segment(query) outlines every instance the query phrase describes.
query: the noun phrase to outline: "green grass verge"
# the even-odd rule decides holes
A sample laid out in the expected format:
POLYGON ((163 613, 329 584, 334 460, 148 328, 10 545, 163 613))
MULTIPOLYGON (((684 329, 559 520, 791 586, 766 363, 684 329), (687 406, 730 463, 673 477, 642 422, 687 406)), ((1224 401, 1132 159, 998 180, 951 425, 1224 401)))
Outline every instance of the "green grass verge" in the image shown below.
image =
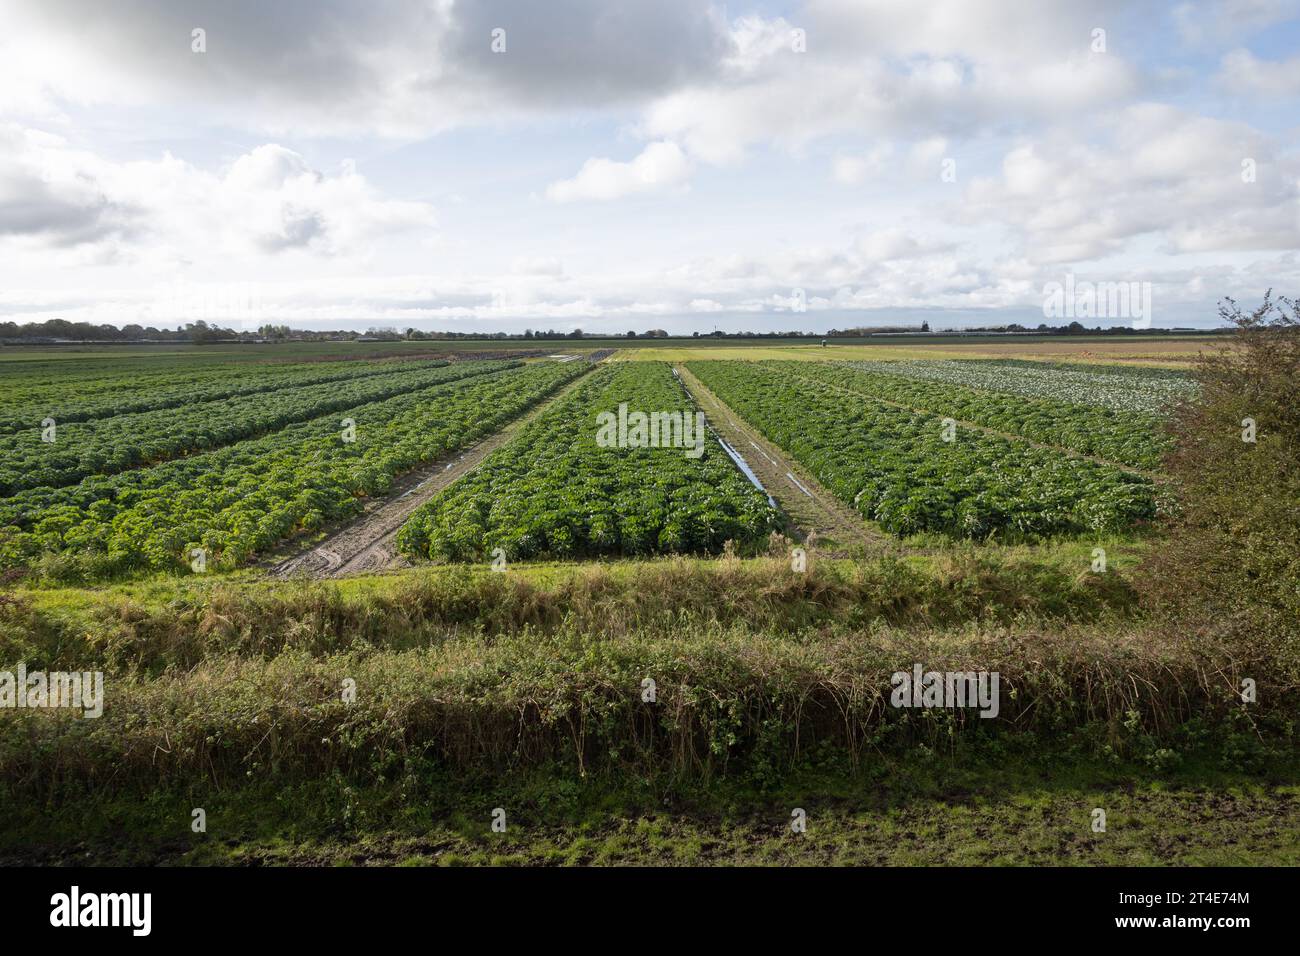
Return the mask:
POLYGON ((1138 614, 1137 597, 1128 576, 1140 549, 1123 541, 1107 541, 1107 572, 1093 573, 1092 545, 1075 542, 1037 548, 957 547, 904 558, 888 557, 860 563, 811 557, 807 573, 794 573, 787 558, 702 560, 686 558, 595 564, 512 565, 506 574, 465 566, 424 568, 403 573, 318 582, 270 580, 246 573, 209 579, 156 577, 148 581, 94 588, 15 588, 0 597, 0 666, 26 659, 29 668, 137 668, 156 673, 169 666, 188 666, 214 654, 271 655, 291 648, 333 653, 360 645, 399 649, 428 646, 456 634, 516 634, 525 628, 550 634, 562 628, 610 635, 733 626, 780 635, 826 625, 952 627, 972 622, 1012 622, 1025 619, 1098 623, 1132 619, 1138 614))
POLYGON ((9 822, 0 834, 0 864, 379 865, 1088 865, 1295 865, 1300 863, 1300 773, 1294 760, 1250 776, 1195 762, 1169 773, 1117 762, 1045 760, 1025 752, 956 760, 923 750, 848 773, 839 767, 807 767, 769 788, 738 779, 692 785, 652 780, 579 779, 542 770, 505 781, 415 771, 392 783, 362 785, 334 777, 283 788, 259 783, 217 791, 199 780, 191 787, 46 804, 12 801, 9 822), (196 806, 206 813, 206 832, 196 834, 191 827, 196 806), (790 828, 795 808, 806 811, 806 832, 790 828), (492 813, 504 809, 506 832, 493 832, 492 813), (1094 810, 1106 811, 1105 832, 1093 831, 1094 810))

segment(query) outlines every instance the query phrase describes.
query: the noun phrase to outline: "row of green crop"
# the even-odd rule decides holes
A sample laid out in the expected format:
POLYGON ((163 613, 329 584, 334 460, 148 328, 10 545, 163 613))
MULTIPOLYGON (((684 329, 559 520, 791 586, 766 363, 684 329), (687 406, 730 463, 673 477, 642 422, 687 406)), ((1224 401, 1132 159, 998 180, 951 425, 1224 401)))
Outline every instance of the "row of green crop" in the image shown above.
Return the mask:
POLYGON ((90 478, 73 487, 33 489, 0 501, 0 567, 26 566, 48 554, 65 554, 72 569, 86 579, 146 570, 186 570, 193 548, 204 548, 207 568, 233 568, 297 531, 358 514, 364 497, 387 492, 396 476, 461 448, 494 431, 588 369, 585 363, 547 363, 515 368, 442 384, 347 410, 356 425, 352 441, 340 431, 338 413, 288 427, 269 436, 235 443, 215 451, 113 476, 90 478))
POLYGON ((477 362, 426 368, 389 364, 383 373, 212 401, 198 400, 183 406, 60 425, 47 430, 35 427, 0 438, 0 497, 28 488, 68 485, 93 475, 108 475, 190 454, 277 430, 289 424, 438 384, 506 368, 506 362, 477 362))
MULTIPOLYGON (((952 384, 915 380, 865 369, 856 363, 779 363, 791 374, 799 374, 888 401, 897 402, 925 412, 964 421, 1134 467, 1149 470, 1157 470, 1169 445, 1155 416, 1044 398, 1035 399, 952 384)), ((873 363, 872 368, 889 364, 873 363)))
POLYGON ((863 369, 917 380, 949 384, 1033 398, 1041 398, 1145 415, 1162 416, 1179 402, 1195 394, 1197 386, 1187 374, 1174 370, 1104 365, 1081 365, 1073 363, 1049 363, 1021 360, 960 360, 938 361, 917 360, 888 362, 858 362, 854 364, 863 369))
POLYGON ((0 435, 25 430, 39 431, 44 420, 51 417, 57 424, 86 421, 248 395, 255 395, 289 388, 389 374, 397 368, 434 368, 449 364, 443 361, 423 361, 414 363, 370 362, 358 362, 234 365, 216 368, 141 371, 84 378, 66 363, 41 363, 51 367, 48 373, 37 377, 25 376, 21 384, 12 381, 0 389, 0 435))
POLYGON ((1017 539, 1125 528, 1155 516, 1156 502, 1152 483, 1115 467, 1069 457, 967 428, 951 427, 939 416, 918 413, 832 389, 768 362, 690 362, 687 367, 724 402, 808 468, 830 491, 893 534, 936 532, 956 537, 1017 539))
POLYGON ((562 403, 538 418, 513 441, 489 457, 475 472, 435 497, 414 514, 398 534, 399 547, 408 554, 457 561, 482 560, 500 547, 507 559, 667 553, 718 553, 729 539, 742 548, 770 535, 777 515, 763 494, 744 478, 710 433, 703 439, 703 453, 695 458, 690 447, 673 447, 671 434, 656 447, 627 447, 640 441, 633 428, 624 447, 601 444, 599 414, 616 414, 624 402, 630 418, 638 412, 694 416, 695 408, 667 364, 636 362, 601 369, 562 403))

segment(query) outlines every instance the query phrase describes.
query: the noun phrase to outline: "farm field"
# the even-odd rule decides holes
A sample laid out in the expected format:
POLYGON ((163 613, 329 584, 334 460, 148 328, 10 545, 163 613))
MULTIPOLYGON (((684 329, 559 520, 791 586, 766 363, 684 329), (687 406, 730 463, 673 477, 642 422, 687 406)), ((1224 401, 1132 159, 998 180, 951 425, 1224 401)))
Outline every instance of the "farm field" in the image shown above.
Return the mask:
MULTIPOLYGON (((1125 530, 1155 517, 1155 492, 1150 482, 1114 466, 1065 456, 1022 442, 959 426, 945 411, 986 422, 999 420, 996 400, 948 386, 921 397, 912 396, 907 381, 867 375, 835 366, 819 366, 807 377, 798 368, 768 363, 696 362, 686 365, 715 394, 811 470, 824 486, 885 530, 898 535, 933 532, 971 538, 1054 535, 1125 530), (917 411, 877 399, 880 393, 926 403, 927 411, 917 411)), ((1067 440, 1074 416, 1070 407, 1018 399, 1022 409, 1011 417, 1018 421, 1045 420, 1033 433, 1067 440)))
MULTIPOLYGON (((1076 392, 1089 400, 1073 401, 1042 395, 1025 398, 1019 369, 995 368, 980 373, 989 379, 979 386, 953 381, 928 381, 918 378, 914 366, 899 372, 887 362, 865 367, 861 364, 818 363, 814 365, 795 365, 786 370, 792 378, 824 383, 843 393, 875 398, 898 407, 932 413, 1008 435, 1137 468, 1156 469, 1169 449, 1160 428, 1160 399, 1150 400, 1144 390, 1150 380, 1132 376, 1099 381, 1096 375, 1076 392), (1100 403, 1104 388, 1119 380, 1123 409, 1100 403)), ((1054 395, 1065 395, 1068 383, 1063 376, 1077 373, 1063 371, 1054 395)), ((938 364, 922 368, 938 369, 938 364)))
POLYGON ((0 564, 16 569, 45 558, 65 558, 75 572, 88 577, 190 568, 195 549, 205 552, 201 567, 232 568, 295 533, 356 513, 361 496, 382 493, 397 475, 455 450, 496 428, 584 370, 582 363, 529 365, 486 363, 415 372, 398 395, 385 397, 362 394, 326 414, 287 424, 263 437, 236 440, 219 448, 112 475, 97 475, 73 484, 28 488, 0 500, 0 564))
POLYGON ((1145 366, 1096 365, 1005 360, 968 361, 899 362, 883 363, 853 362, 852 366, 859 370, 903 377, 917 381, 941 383, 1039 399, 1057 399, 1076 405, 1097 407, 1119 412, 1161 414, 1183 399, 1195 395, 1196 385, 1185 372, 1145 366))
MULTIPOLYGON (((400 371, 389 362, 352 362, 323 364, 313 363, 258 365, 252 367, 130 371, 119 366, 115 374, 74 375, 66 367, 44 364, 25 367, 6 376, 0 394, 8 411, 0 426, 5 434, 22 430, 36 419, 53 418, 56 424, 83 421, 275 391, 382 375, 400 371)), ((432 361, 418 364, 430 369, 447 363, 432 361)), ((415 370, 408 365, 402 371, 415 370)))
POLYGON ((498 547, 507 558, 625 556, 661 553, 719 553, 728 541, 745 548, 766 540, 777 519, 764 494, 746 480, 710 433, 695 433, 694 407, 666 364, 631 363, 601 368, 573 395, 482 464, 479 470, 414 513, 398 540, 406 554, 455 560, 483 560, 498 547), (663 435, 646 433, 642 442, 633 433, 624 446, 600 443, 601 433, 591 425, 600 413, 616 415, 620 407, 662 413, 668 421, 663 435))
MULTIPOLYGON (((100 413, 102 420, 74 421, 64 425, 60 439, 58 419, 51 414, 39 435, 28 429, 0 438, 0 452, 7 464, 0 472, 0 495, 25 488, 71 485, 86 477, 115 474, 140 465, 153 464, 278 430, 288 425, 501 368, 490 363, 464 363, 451 368, 436 362, 430 368, 388 369, 383 372, 307 385, 293 385, 208 401, 201 391, 175 406, 134 413, 100 413)), ((73 419, 93 413, 73 408, 73 419)))
POLYGON ((730 342, 673 342, 660 346, 624 346, 619 357, 629 360, 650 360, 676 362, 711 359, 824 361, 829 360, 892 361, 913 359, 946 360, 1010 360, 1099 364, 1121 366, 1187 368, 1204 352, 1214 352, 1226 343, 1221 336, 1190 335, 1114 341, 1065 336, 950 336, 918 337, 882 335, 868 339, 829 339, 825 345, 788 341, 769 344, 730 342))
POLYGON ((98 861, 233 863, 939 863, 943 854, 915 833, 942 833, 954 862, 995 863, 1085 863, 1293 862, 1297 822, 1288 669, 1200 648, 1149 610, 1147 562, 1162 551, 1172 514, 1170 415, 1202 394, 1195 375, 1147 342, 1089 342, 1043 350, 964 345, 723 346, 565 350, 557 341, 530 355, 496 347, 319 349, 114 354, 87 362, 36 355, 0 366, 0 667, 104 673, 103 716, 0 707, 0 796, 24 808, 0 847, 5 862, 60 861, 82 839, 98 861), (911 712, 890 703, 891 677, 920 663, 944 671, 1000 674, 1000 711, 989 721, 961 708, 911 712), (132 807, 210 806, 222 839, 169 835, 132 807), (766 818, 794 800, 819 820, 817 838, 797 843, 766 818), (1230 785, 1237 810, 1187 845, 1168 836, 1219 806, 1230 785), (482 825, 492 807, 507 806, 525 830, 495 845, 482 825), (1267 704, 1250 715, 1233 704, 1233 688, 1249 675, 1267 704), (1109 806, 1117 839, 1097 839, 1085 811, 1100 801, 1109 806), (1122 365, 1095 360, 1111 343, 1129 348, 1122 365), (44 826, 53 836, 35 853, 22 835, 44 826), (96 821, 75 838, 70 819, 96 821), (113 821, 134 821, 116 844, 113 821))
POLYGON ((1223 347, 1229 340, 1222 335, 1166 333, 1113 339, 1061 335, 955 335, 840 337, 829 339, 825 349, 816 338, 718 339, 708 336, 654 340, 586 336, 581 339, 465 339, 404 341, 290 342, 274 344, 83 344, 0 346, 0 364, 25 373, 52 362, 66 367, 60 374, 95 376, 132 368, 145 371, 166 367, 199 368, 244 365, 434 358, 489 352, 530 352, 537 355, 616 349, 618 360, 684 361, 688 358, 780 358, 822 361, 829 357, 847 360, 930 358, 1013 359, 1179 367, 1185 368, 1201 353, 1223 347))

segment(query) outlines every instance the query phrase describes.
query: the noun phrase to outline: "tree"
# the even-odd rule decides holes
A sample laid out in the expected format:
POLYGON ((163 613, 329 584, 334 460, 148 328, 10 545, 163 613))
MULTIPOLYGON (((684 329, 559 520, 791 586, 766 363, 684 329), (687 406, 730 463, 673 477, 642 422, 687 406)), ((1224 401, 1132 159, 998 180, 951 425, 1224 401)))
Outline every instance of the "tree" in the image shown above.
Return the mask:
POLYGON ((188 330, 191 341, 197 344, 206 344, 218 341, 227 336, 233 336, 233 331, 223 330, 216 326, 209 326, 204 320, 197 320, 188 330))

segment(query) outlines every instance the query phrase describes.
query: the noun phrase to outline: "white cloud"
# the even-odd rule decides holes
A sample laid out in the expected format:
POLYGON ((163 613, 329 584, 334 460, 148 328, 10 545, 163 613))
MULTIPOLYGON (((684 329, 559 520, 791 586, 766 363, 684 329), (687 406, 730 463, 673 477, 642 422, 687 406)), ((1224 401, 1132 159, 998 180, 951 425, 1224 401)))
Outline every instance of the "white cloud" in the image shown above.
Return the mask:
POLYGON ((130 13, 87 20, 81 0, 0 0, 0 109, 43 114, 58 112, 62 104, 126 106, 200 112, 206 122, 274 134, 372 134, 411 138, 463 126, 493 125, 527 116, 621 109, 641 110, 647 139, 672 139, 706 162, 730 162, 756 141, 797 145, 838 130, 954 136, 989 120, 1019 122, 1051 115, 1053 111, 1103 106, 1134 92, 1141 79, 1121 55, 1091 56, 1088 31, 1098 22, 1118 19, 1123 4, 1108 0, 1082 6, 1069 0, 1013 0, 990 7, 957 0, 932 0, 920 14, 913 0, 810 0, 784 18, 743 14, 728 22, 721 5, 704 0, 578 0, 557 6, 523 0, 455 4, 446 0, 402 0, 358 6, 348 0, 283 0, 271 6, 251 0, 233 0, 216 10, 205 0, 134 0, 130 13), (207 30, 207 53, 192 53, 189 33, 196 24, 207 30), (506 29, 506 52, 491 52, 491 30, 506 29), (793 30, 806 30, 807 53, 793 50, 793 30))
POLYGON ((1247 95, 1261 95, 1281 97, 1300 95, 1300 56, 1282 61, 1270 61, 1257 59, 1248 49, 1237 49, 1226 54, 1222 60, 1218 80, 1231 92, 1247 95))
MULTIPOLYGON (((681 332, 702 326, 689 316, 753 317, 737 321, 761 329, 766 319, 788 328, 792 289, 805 289, 808 312, 797 324, 809 328, 842 327, 873 319, 864 313, 882 309, 886 320, 898 321, 898 310, 929 309, 932 323, 949 309, 988 313, 987 321, 1007 321, 1001 309, 1040 310, 1044 282, 1062 279, 1060 266, 1018 260, 978 262, 955 246, 907 235, 879 236, 842 248, 802 249, 762 256, 729 255, 695 260, 665 270, 586 271, 564 276, 495 274, 374 276, 358 273, 301 279, 261 280, 239 291, 257 305, 256 321, 286 322, 301 326, 332 327, 383 324, 493 329, 543 324, 621 332, 629 322, 650 321, 681 332), (902 258, 875 261, 868 253, 893 241, 902 258)), ((218 308, 233 298, 230 286, 192 282, 178 289, 98 288, 92 294, 51 287, 0 291, 0 321, 15 315, 30 321, 56 317, 77 321, 173 325, 199 317, 230 325, 230 315, 218 308)), ((1177 268, 1079 270, 1079 276, 1154 282, 1162 313, 1172 322, 1192 307, 1209 319, 1219 295, 1256 295, 1264 287, 1300 284, 1300 263, 1293 252, 1239 267, 1194 265, 1177 268)))
POLYGON ((860 185, 885 173, 893 153, 892 144, 885 144, 859 154, 840 154, 834 157, 832 167, 832 176, 835 181, 843 185, 854 186, 860 185))
POLYGON ((1128 108, 1109 122, 1101 143, 1080 143, 1078 131, 1060 131, 1040 141, 1023 143, 1006 153, 999 178, 977 178, 967 190, 961 216, 968 221, 999 221, 1013 228, 1028 256, 1039 262, 1071 262, 1123 252, 1130 241, 1146 235, 1162 237, 1167 253, 1290 249, 1300 245, 1300 164, 1295 157, 1277 154, 1263 136, 1245 124, 1195 116, 1169 106, 1146 104, 1128 108), (1242 158, 1256 162, 1256 181, 1243 181, 1242 158))
POLYGON ((807 289, 810 313, 897 308, 1007 309, 1037 303, 1043 278, 1059 279, 1060 263, 1146 273, 1168 284, 1164 294, 1213 299, 1249 284, 1284 287, 1299 267, 1276 252, 1297 247, 1299 162, 1284 110, 1300 92, 1300 62, 1255 39, 1296 11, 1296 0, 1206 0, 1172 10, 1151 0, 1004 0, 992 5, 960 0, 793 0, 777 15, 713 0, 580 0, 556 6, 528 0, 394 0, 362 6, 347 0, 229 0, 132 0, 112 17, 87 18, 82 0, 0 1, 0 314, 137 319, 155 278, 193 280, 196 298, 218 301, 231 278, 256 282, 272 317, 285 321, 584 322, 673 315, 757 315, 787 308, 792 287, 807 289), (690 187, 693 230, 682 235, 668 208, 614 199, 679 194, 690 187), (957 158, 960 185, 939 184, 939 163, 957 158), (190 53, 192 27, 207 29, 208 53, 190 53), (1108 29, 1108 53, 1090 52, 1091 30, 1108 29), (491 53, 490 28, 507 30, 507 53, 491 53), (1241 160, 1256 161, 1256 182, 1241 182, 1241 160), (365 176, 339 156, 366 156, 365 176), (429 197, 436 197, 445 221, 435 229, 429 197), (793 31, 806 30, 806 53, 793 48, 793 31), (564 202, 607 202, 578 214, 564 202))
POLYGON ((432 225, 432 209, 425 204, 382 199, 350 163, 333 176, 312 169, 300 154, 277 144, 260 145, 218 173, 206 172, 168 154, 157 160, 115 163, 71 146, 60 137, 11 126, 0 128, 0 238, 27 248, 90 248, 101 256, 121 256, 186 263, 217 255, 258 255, 294 250, 330 256, 363 254, 369 240, 414 227, 432 225))
POLYGON ((952 251, 955 247, 952 242, 928 238, 918 238, 902 228, 891 228, 869 234, 859 239, 856 244, 857 251, 869 262, 912 260, 952 251))
POLYGON ((526 0, 456 3, 446 0, 399 0, 359 5, 351 0, 231 0, 215 6, 208 0, 137 0, 110 16, 89 17, 81 0, 0 0, 0 103, 47 114, 59 102, 200 109, 210 121, 276 135, 376 133, 407 138, 465 125, 486 125, 529 113, 610 108, 637 102, 713 70, 730 49, 725 26, 710 4, 689 0, 575 0, 557 5, 526 0), (191 51, 191 29, 206 29, 207 53, 191 51), (491 51, 492 29, 506 29, 506 52, 491 51))
POLYGON ((629 162, 619 162, 605 158, 588 159, 574 177, 550 184, 546 190, 547 199, 557 202, 588 200, 604 201, 622 198, 629 195, 679 186, 687 181, 691 172, 691 163, 681 148, 672 142, 662 141, 648 144, 639 155, 629 162))
POLYGON ((563 275, 563 268, 561 260, 555 257, 542 257, 526 256, 513 259, 511 266, 511 272, 518 275, 551 276, 556 277, 563 275))
POLYGON ((931 176, 937 175, 939 170, 941 161, 947 154, 949 147, 949 141, 943 136, 934 136, 923 140, 915 144, 910 151, 910 156, 913 164, 916 168, 924 170, 931 176))
POLYGON ((87 151, 70 148, 62 138, 12 125, 0 125, 0 239, 37 242, 58 247, 73 247, 83 244, 113 242, 140 227, 141 211, 130 196, 115 188, 115 169, 87 151))
MULTIPOLYGON (((812 0, 792 19, 744 17, 732 23, 731 44, 738 52, 714 75, 705 75, 653 99, 645 109, 642 129, 648 137, 672 138, 705 162, 721 164, 738 162, 752 146, 769 142, 796 152, 819 138, 842 134, 920 139, 968 136, 988 126, 1015 126, 1048 122, 1065 114, 1107 108, 1136 94, 1146 82, 1132 62, 1117 54, 1097 55, 1090 52, 1091 29, 1108 15, 1117 18, 1124 5, 1110 1, 1085 7, 1062 0, 1022 0, 990 6, 954 0, 933 0, 921 14, 912 0, 885 0, 866 5, 856 0, 812 0), (793 27, 806 28, 808 53, 793 52, 788 35, 793 27)), ((840 166, 840 181, 852 181, 862 166, 850 157, 840 166)))
POLYGON ((1235 43, 1262 30, 1300 15, 1300 0, 1196 0, 1176 6, 1172 11, 1173 19, 1183 42, 1194 48, 1205 47, 1220 49, 1225 45, 1235 43))

